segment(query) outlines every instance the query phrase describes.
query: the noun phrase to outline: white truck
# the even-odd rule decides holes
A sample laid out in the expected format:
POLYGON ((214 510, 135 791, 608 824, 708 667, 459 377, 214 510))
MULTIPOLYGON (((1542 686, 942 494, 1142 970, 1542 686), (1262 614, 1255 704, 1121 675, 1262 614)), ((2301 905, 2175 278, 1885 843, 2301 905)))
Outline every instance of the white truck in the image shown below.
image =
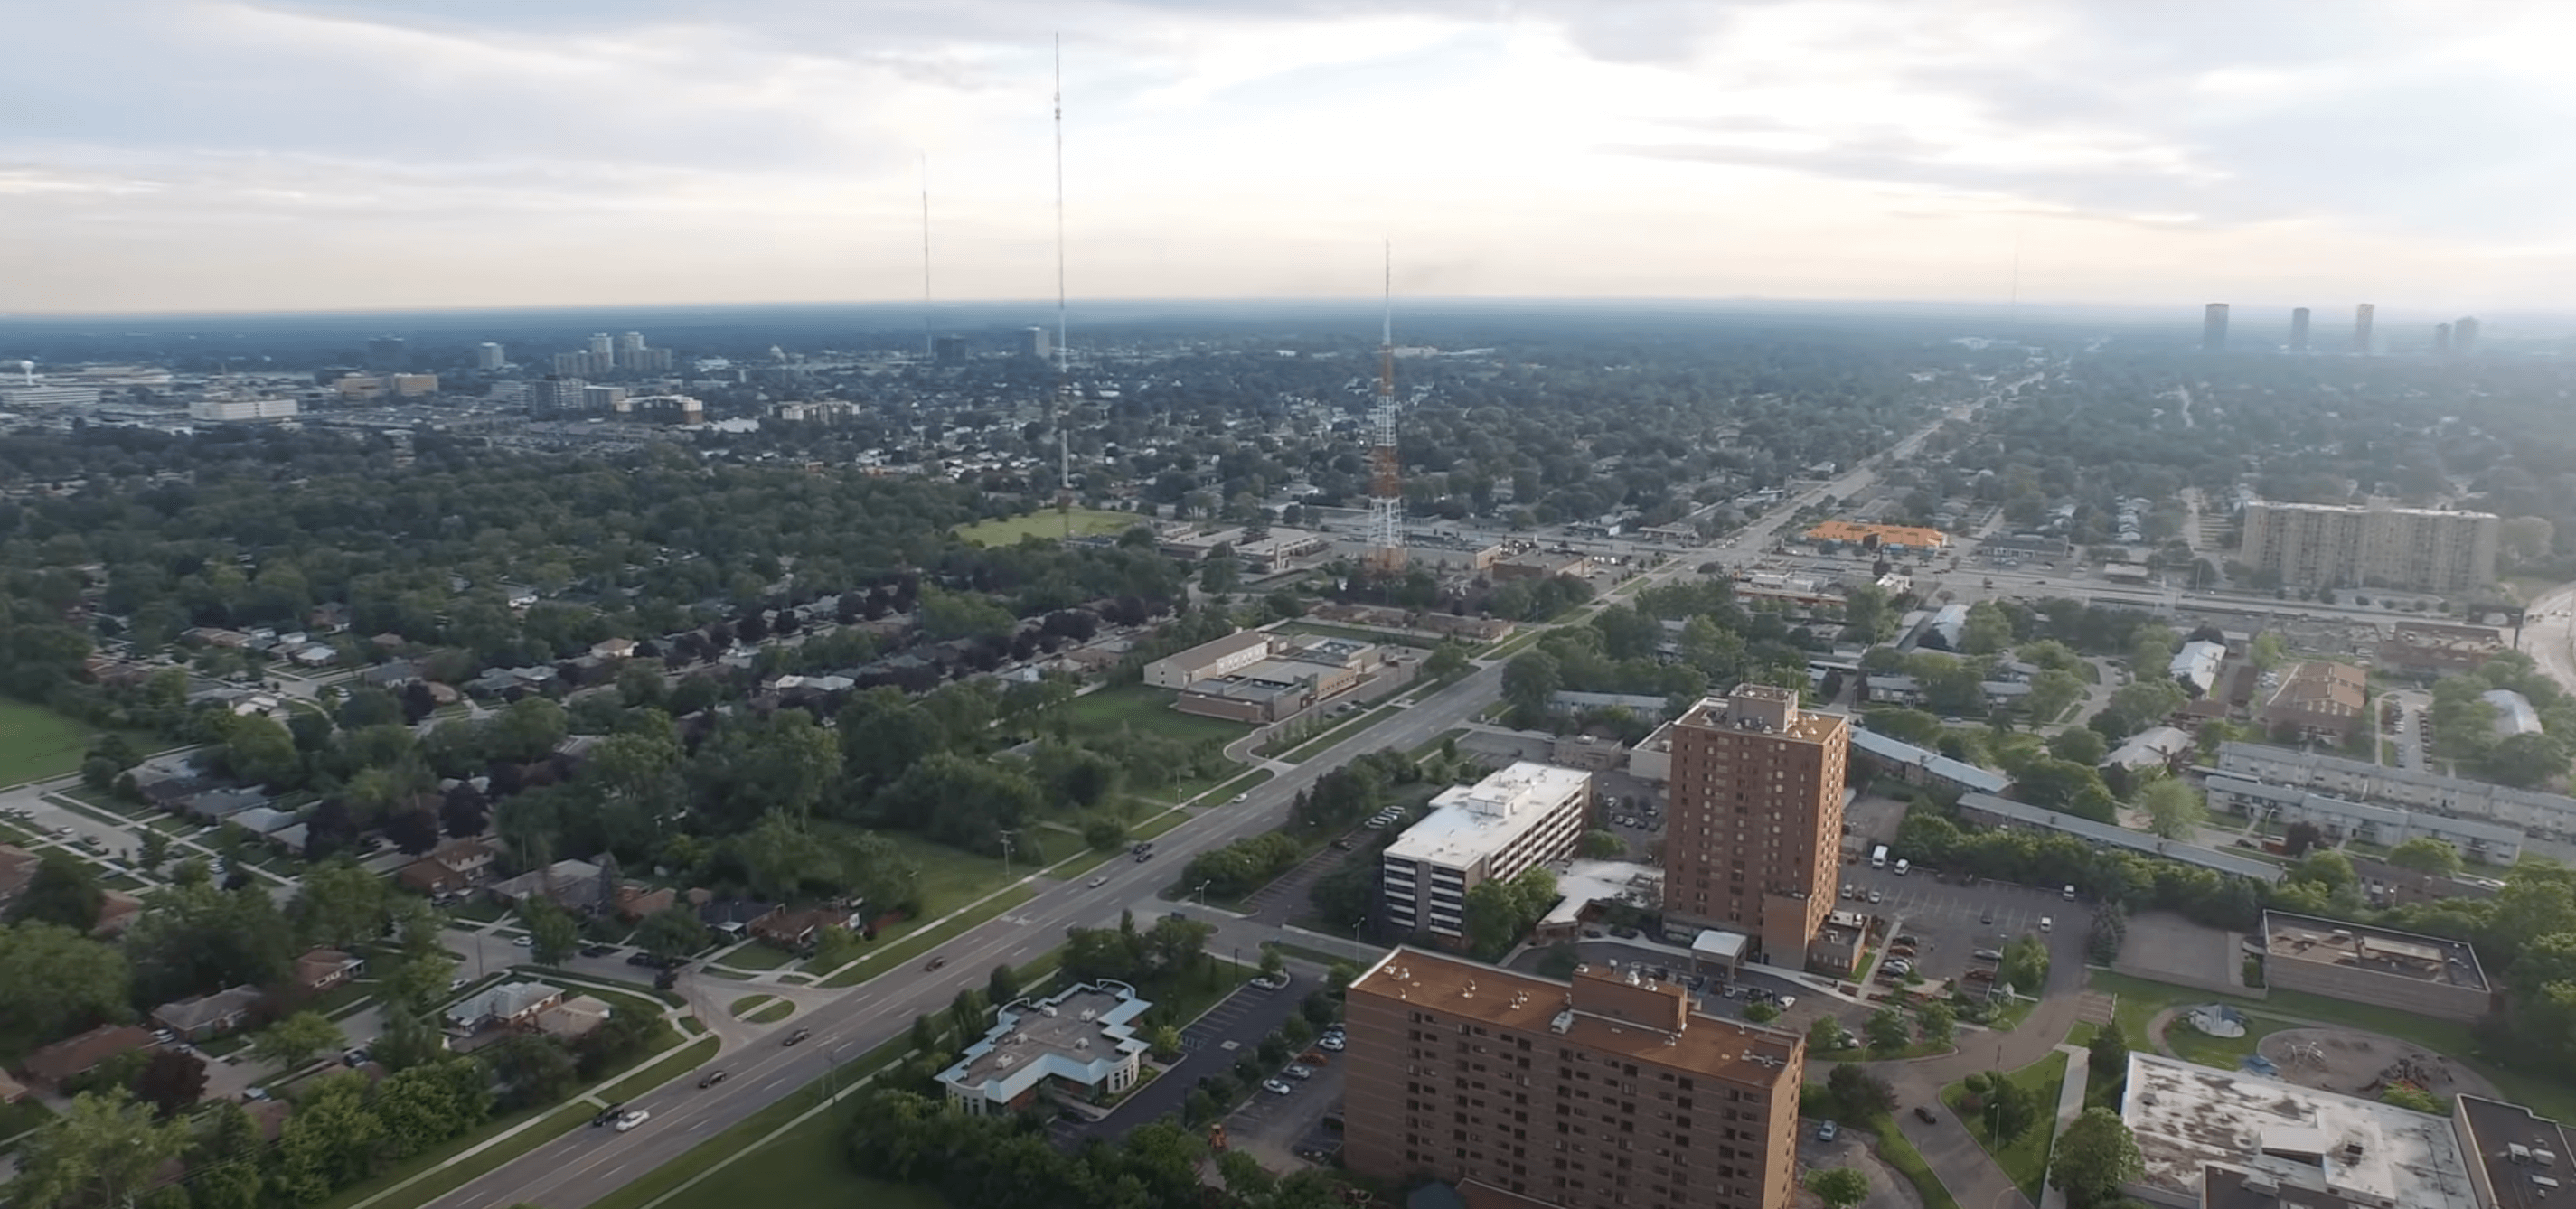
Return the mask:
POLYGON ((1884 869, 1888 859, 1888 848, 1884 844, 1875 846, 1870 859, 1872 869, 1884 869))

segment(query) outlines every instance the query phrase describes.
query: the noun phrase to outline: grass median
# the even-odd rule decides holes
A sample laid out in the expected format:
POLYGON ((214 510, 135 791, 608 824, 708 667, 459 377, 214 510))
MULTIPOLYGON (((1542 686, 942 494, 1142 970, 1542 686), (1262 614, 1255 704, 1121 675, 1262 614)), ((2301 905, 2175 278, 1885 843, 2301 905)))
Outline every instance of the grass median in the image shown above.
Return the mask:
POLYGON ((616 1103, 629 1100, 679 1076, 710 1059, 719 1051, 721 1044, 718 1038, 710 1036, 701 1038, 665 1056, 598 1093, 603 1102, 616 1103))
POLYGON ((1939 1097, 2018 1188, 2036 1205, 2041 1199, 2057 1122, 2057 1108, 2068 1062, 2066 1053, 2053 1052, 2038 1062, 2008 1073, 2007 1080, 2029 1095, 2037 1114, 2028 1128, 2011 1142, 1999 1144, 1987 1129, 1983 1114, 1963 1107, 1970 1095, 1964 1083, 1953 1083, 1942 1089, 1939 1097))

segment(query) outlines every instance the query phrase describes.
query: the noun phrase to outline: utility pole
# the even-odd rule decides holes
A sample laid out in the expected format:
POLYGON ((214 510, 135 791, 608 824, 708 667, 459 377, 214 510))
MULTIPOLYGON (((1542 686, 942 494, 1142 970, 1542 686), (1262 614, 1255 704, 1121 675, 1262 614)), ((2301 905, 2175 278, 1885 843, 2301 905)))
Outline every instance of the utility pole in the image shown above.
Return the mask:
POLYGON ((1000 837, 1002 842, 1002 855, 1005 866, 1006 882, 1010 876, 1010 865, 1012 842, 1016 834, 1016 830, 1006 829, 999 829, 997 833, 1000 837))

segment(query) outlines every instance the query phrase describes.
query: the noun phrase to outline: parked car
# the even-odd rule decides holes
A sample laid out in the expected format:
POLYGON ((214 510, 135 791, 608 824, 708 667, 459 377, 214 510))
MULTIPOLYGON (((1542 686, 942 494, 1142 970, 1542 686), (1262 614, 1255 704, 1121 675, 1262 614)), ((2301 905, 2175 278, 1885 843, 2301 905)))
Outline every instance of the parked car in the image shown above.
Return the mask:
POLYGON ((1973 955, 1977 960, 1994 961, 1999 962, 2002 958, 2000 951, 1994 949, 1982 948, 1974 951, 1973 955))
POLYGON ((1867 901, 1874 905, 1882 903, 1882 895, 1880 891, 1874 888, 1867 891, 1867 901))
POLYGON ((1966 972, 1964 976, 1968 981, 1991 982, 1997 977, 1993 970, 1982 968, 1975 968, 1966 972))
POLYGON ((1294 1089, 1292 1085, 1278 1078, 1273 1078, 1264 1081, 1262 1085, 1263 1090, 1282 1096, 1291 1094, 1294 1089))
POLYGON ((2039 930, 2044 933, 2049 932, 2053 930, 2053 921, 2051 917, 2045 916, 2041 916, 2038 922, 2039 930))
POLYGON ((1838 1124, 1830 1119, 1821 1123, 1817 1129, 1815 1135, 1816 1140, 1820 1142, 1832 1142, 1838 1137, 1838 1124))
POLYGON ((614 951, 614 947, 609 945, 595 943, 582 946, 579 950, 579 955, 585 957, 594 957, 603 956, 614 951))
POLYGON ((626 1112, 617 1119, 615 1130, 621 1133, 630 1131, 650 1118, 649 1110, 636 1109, 626 1112))
POLYGON ((1283 1069, 1282 1074, 1289 1078, 1302 1081, 1312 1077, 1315 1072, 1313 1068, 1302 1064, 1292 1064, 1283 1069))
POLYGON ((1283 989, 1290 984, 1290 977, 1284 973, 1259 977, 1251 980, 1251 985, 1259 988, 1271 990, 1283 989))
POLYGON ((1914 1115, 1925 1124, 1938 1124, 1938 1118, 1933 1112, 1926 1107, 1917 1105, 1913 1110, 1914 1115))
POLYGON ((1891 938, 1891 944, 1910 946, 1920 943, 1918 938, 1912 934, 1899 934, 1891 938))
POLYGON ((1317 1043, 1319 1047, 1328 1051, 1339 1052, 1346 1048, 1346 1041, 1341 1035, 1329 1035, 1320 1039, 1317 1043))
POLYGON ((513 938, 512 944, 516 947, 527 948, 532 947, 533 942, 531 936, 523 934, 513 938))
POLYGON ((654 959, 649 953, 638 952, 629 955, 626 959, 626 965, 642 967, 654 964, 654 959))

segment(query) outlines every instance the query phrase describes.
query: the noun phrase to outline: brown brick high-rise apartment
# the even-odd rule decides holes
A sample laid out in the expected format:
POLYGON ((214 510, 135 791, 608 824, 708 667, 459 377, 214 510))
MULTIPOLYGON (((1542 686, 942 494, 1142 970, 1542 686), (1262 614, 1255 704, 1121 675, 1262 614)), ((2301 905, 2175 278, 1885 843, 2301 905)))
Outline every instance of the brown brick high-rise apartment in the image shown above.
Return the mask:
POLYGON ((1665 1206, 1783 1209, 1795 1193, 1795 1137, 1805 1041, 1796 1034, 1691 1013, 1684 988, 1590 967, 1578 968, 1570 985, 1423 950, 1400 947, 1355 981, 1349 991, 1345 1156, 1352 1170, 1395 1181, 1426 1174, 1456 1184, 1470 1209, 1654 1209, 1665 1206))
POLYGON ((1795 689, 1745 683, 1724 698, 1705 699, 1673 724, 1665 857, 1664 911, 1668 935, 1711 927, 1755 937, 1770 964, 1803 967, 1807 949, 1835 902, 1849 723, 1841 716, 1802 711, 1795 689))

